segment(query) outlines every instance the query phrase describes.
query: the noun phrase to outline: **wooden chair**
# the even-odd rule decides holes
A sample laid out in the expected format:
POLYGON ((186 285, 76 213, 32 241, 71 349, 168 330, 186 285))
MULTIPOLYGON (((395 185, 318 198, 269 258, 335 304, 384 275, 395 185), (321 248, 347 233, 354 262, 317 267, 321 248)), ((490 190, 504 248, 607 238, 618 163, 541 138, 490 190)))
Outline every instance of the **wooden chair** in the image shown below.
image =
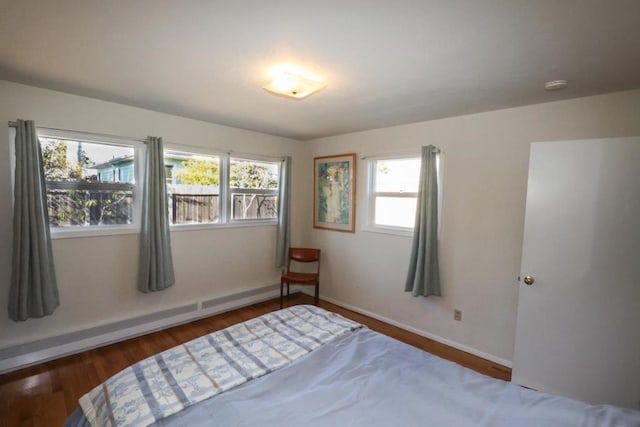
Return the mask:
POLYGON ((288 261, 286 272, 281 276, 280 299, 280 308, 283 308, 283 289, 285 282, 287 285, 287 297, 289 296, 290 284, 310 285, 315 286, 315 296, 314 301, 315 305, 319 305, 319 280, 320 258, 320 249, 306 248, 289 248, 288 261), (291 267, 292 261, 303 263, 316 263, 316 273, 308 273, 291 271, 291 267))

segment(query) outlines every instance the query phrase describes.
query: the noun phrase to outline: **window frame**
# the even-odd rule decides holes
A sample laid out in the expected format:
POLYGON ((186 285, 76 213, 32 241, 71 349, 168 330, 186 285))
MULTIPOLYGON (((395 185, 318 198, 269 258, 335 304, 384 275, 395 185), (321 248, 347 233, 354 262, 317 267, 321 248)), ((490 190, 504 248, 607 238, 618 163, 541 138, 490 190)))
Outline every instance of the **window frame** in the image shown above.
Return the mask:
MULTIPOLYGON (((114 235, 135 234, 140 233, 141 221, 142 195, 142 183, 144 175, 144 160, 146 152, 146 145, 144 141, 121 137, 88 132, 36 127, 37 138, 67 139, 66 140, 108 145, 130 147, 134 148, 134 155, 135 181, 132 188, 133 204, 133 214, 131 224, 119 224, 69 227, 49 227, 52 239, 91 237, 114 235)), ((216 156, 220 159, 220 219, 219 223, 170 224, 171 231, 186 231, 195 229, 252 227, 277 224, 278 218, 256 219, 231 219, 231 205, 230 170, 231 158, 262 163, 272 163, 277 166, 278 180, 279 186, 282 169, 282 157, 253 154, 226 152, 199 146, 165 143, 163 148, 165 152, 170 151, 180 152, 197 155, 216 156)), ((15 169, 15 129, 9 128, 10 145, 11 187, 15 187, 14 179, 15 169)), ((274 194, 280 197, 280 188, 274 190, 268 189, 236 189, 235 193, 249 192, 253 194, 274 194)), ((73 183, 65 183, 64 186, 73 186, 73 183)))
POLYGON ((242 154, 232 155, 235 153, 228 153, 227 158, 227 179, 226 184, 227 196, 225 200, 227 211, 227 224, 235 225, 248 224, 258 225, 263 224, 277 224, 278 218, 274 218, 258 219, 259 218, 247 219, 233 219, 232 216, 233 211, 232 204, 233 203, 232 196, 234 193, 238 194, 258 194, 271 195, 275 194, 279 199, 280 195, 280 188, 274 189, 232 188, 230 184, 230 180, 231 160, 237 160, 252 161, 260 163, 272 163, 276 164, 278 176, 278 187, 282 170, 282 159, 257 155, 242 154))
POLYGON ((233 192, 237 193, 266 194, 276 194, 279 198, 279 189, 274 190, 262 189, 232 189, 230 186, 230 173, 231 159, 237 159, 249 161, 273 163, 277 165, 278 171, 278 182, 281 173, 282 163, 282 158, 252 154, 225 152, 198 146, 191 146, 169 143, 165 143, 164 148, 165 154, 170 151, 196 155, 211 156, 217 156, 220 160, 220 182, 219 189, 220 193, 219 214, 219 222, 211 223, 170 224, 171 231, 183 231, 222 228, 230 228, 260 226, 277 224, 277 218, 259 219, 241 219, 233 220, 232 215, 231 196, 233 192))
MULTIPOLYGON (((396 154, 375 156, 367 157, 367 169, 366 218, 365 225, 362 229, 363 231, 394 235, 408 237, 412 237, 414 233, 414 227, 406 227, 376 224, 375 221, 375 207, 376 197, 396 197, 417 198, 419 192, 375 192, 376 185, 377 167, 378 161, 389 160, 403 160, 414 159, 421 160, 421 156, 418 152, 414 154, 396 154)), ((438 175, 438 238, 440 235, 442 203, 442 152, 438 153, 436 162, 438 175)))
MULTIPOLYGON (((163 156, 163 162, 168 152, 175 152, 200 156, 214 156, 220 158, 219 175, 219 196, 220 200, 219 205, 219 222, 174 224, 170 223, 170 231, 179 231, 198 230, 210 228, 218 228, 226 226, 225 220, 226 216, 226 207, 225 172, 225 157, 229 156, 227 153, 195 146, 188 146, 170 143, 164 143, 163 146, 164 151, 163 156)), ((174 176, 176 172, 174 169, 174 176)))
MULTIPOLYGON (((52 239, 88 237, 127 234, 136 234, 140 232, 141 220, 142 197, 141 184, 143 177, 144 158, 146 147, 143 142, 130 139, 84 132, 44 128, 36 127, 37 139, 44 138, 60 139, 97 144, 127 147, 132 147, 134 151, 134 171, 135 181, 132 188, 133 204, 133 215, 130 224, 95 225, 91 226, 59 227, 49 227, 52 239)), ((75 186, 72 182, 62 186, 75 186)), ((79 183, 76 187, 88 185, 79 183)), ((15 164, 15 157, 11 159, 15 164)))

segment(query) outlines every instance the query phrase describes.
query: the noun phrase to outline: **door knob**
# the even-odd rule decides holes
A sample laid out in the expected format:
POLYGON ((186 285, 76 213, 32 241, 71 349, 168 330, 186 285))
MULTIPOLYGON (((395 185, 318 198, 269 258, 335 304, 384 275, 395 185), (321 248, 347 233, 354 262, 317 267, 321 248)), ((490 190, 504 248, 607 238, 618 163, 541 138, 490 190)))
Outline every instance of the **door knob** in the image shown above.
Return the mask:
POLYGON ((524 283, 527 285, 532 285, 535 281, 535 279, 531 276, 525 276, 523 279, 524 283))

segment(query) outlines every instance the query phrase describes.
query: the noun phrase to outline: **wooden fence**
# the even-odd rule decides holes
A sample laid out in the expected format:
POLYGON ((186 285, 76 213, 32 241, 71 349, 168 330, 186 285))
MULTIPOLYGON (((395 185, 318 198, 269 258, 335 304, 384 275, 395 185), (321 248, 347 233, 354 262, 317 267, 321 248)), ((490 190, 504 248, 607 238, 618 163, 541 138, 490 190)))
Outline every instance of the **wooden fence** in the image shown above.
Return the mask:
POLYGON ((47 206, 50 225, 58 227, 92 225, 102 225, 131 224, 133 215, 133 196, 131 191, 122 191, 100 190, 95 191, 51 189, 47 191, 47 206))
MULTIPOLYGON (((59 227, 93 225, 131 224, 133 217, 133 191, 128 189, 120 190, 101 190, 53 189, 47 189, 47 205, 50 225, 59 227)), ((205 223, 214 223, 220 221, 220 199, 219 194, 186 194, 174 193, 169 195, 169 216, 172 224, 205 223)), ((260 194, 233 194, 232 199, 232 220, 255 219, 271 219, 277 217, 277 196, 260 194)))
POLYGON ((175 193, 170 195, 171 200, 170 207, 170 216, 172 224, 199 223, 218 222, 220 213, 219 198, 219 194, 177 194, 175 193))

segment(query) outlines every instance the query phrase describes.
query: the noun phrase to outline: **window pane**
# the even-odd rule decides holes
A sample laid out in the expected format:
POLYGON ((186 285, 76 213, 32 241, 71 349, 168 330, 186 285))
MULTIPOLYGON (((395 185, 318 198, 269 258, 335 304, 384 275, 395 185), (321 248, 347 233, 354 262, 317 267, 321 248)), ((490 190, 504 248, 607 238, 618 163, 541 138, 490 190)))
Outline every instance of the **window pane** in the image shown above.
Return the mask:
POLYGON ((133 208, 133 197, 132 190, 106 190, 92 189, 88 190, 74 189, 59 189, 47 185, 47 203, 50 226, 58 227, 130 224, 132 220, 133 208))
POLYGON ((166 151, 164 156, 167 185, 167 191, 169 199, 169 215, 171 224, 187 224, 216 223, 220 221, 220 193, 219 189, 220 181, 220 157, 209 155, 198 155, 190 153, 173 151, 166 151))
POLYGON ((131 224, 133 216, 133 186, 135 182, 134 151, 133 146, 122 146, 52 138, 40 138, 47 193, 48 212, 50 225, 54 227, 88 226, 122 224, 131 224))
POLYGON ((274 194, 261 194, 241 193, 243 194, 232 193, 232 216, 233 220, 257 219, 272 219, 277 218, 278 196, 274 194))
POLYGON ((420 158, 412 158, 410 159, 402 159, 380 160, 376 160, 376 167, 375 192, 417 192, 418 188, 420 169, 420 158))
POLYGON ((278 189, 278 164, 275 162, 264 162, 242 159, 231 159, 230 166, 230 188, 237 188, 278 189))
POLYGON ((277 218, 278 198, 278 162, 257 161, 246 159, 237 159, 231 158, 230 163, 231 212, 231 219, 237 220, 272 219, 277 218))
POLYGON ((417 199, 410 197, 375 197, 375 217, 374 221, 376 225, 382 225, 402 227, 412 228, 414 227, 417 199))

